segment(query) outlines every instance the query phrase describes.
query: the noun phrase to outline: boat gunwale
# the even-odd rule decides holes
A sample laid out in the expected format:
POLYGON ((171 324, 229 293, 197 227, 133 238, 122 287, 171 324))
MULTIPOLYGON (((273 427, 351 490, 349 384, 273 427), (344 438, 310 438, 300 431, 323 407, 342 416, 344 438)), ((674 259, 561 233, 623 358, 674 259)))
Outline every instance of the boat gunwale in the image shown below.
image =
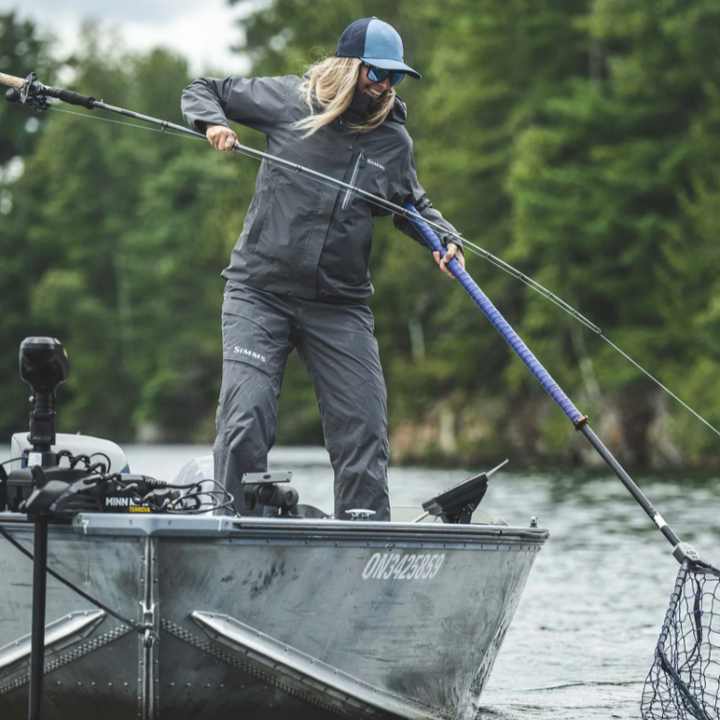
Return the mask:
MULTIPOLYGON (((446 543, 453 545, 462 544, 484 549, 530 545, 542 546, 549 536, 549 531, 540 528, 485 524, 465 524, 425 523, 266 518, 258 517, 233 518, 225 516, 170 516, 162 514, 140 516, 124 514, 100 513, 93 514, 81 513, 74 517, 71 523, 52 523, 52 529, 88 537, 159 537, 178 540, 198 538, 229 540, 233 542, 271 542, 281 544, 329 544, 361 543, 371 546, 382 544, 393 546, 412 545, 428 546, 446 543)), ((0 513, 0 526, 31 526, 31 521, 26 516, 18 513, 0 513)))

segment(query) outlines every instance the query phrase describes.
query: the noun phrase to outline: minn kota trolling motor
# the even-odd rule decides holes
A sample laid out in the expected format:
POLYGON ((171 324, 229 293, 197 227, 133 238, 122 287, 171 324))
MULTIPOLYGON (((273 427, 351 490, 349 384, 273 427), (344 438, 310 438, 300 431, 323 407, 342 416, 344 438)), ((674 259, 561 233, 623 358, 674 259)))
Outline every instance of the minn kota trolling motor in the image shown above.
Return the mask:
POLYGON ((44 661, 47 551, 48 525, 52 514, 43 498, 58 479, 56 475, 79 472, 68 468, 58 468, 57 456, 52 450, 56 436, 55 390, 69 375, 69 364, 66 352, 60 342, 52 338, 31 337, 23 341, 20 347, 20 372, 22 379, 31 386, 33 409, 30 414, 30 433, 28 438, 32 448, 27 457, 28 469, 10 472, 8 488, 12 479, 16 491, 27 496, 20 508, 34 523, 33 594, 29 706, 28 720, 40 720, 42 712, 44 661))

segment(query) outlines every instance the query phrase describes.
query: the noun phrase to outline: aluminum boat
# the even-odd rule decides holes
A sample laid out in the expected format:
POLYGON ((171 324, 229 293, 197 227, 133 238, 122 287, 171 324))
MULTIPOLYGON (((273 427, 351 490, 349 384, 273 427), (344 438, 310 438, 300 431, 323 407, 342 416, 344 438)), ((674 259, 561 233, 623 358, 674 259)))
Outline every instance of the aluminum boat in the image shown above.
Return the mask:
MULTIPOLYGON (((420 720, 471 720, 477 713, 481 695, 535 559, 549 533, 536 527, 510 527, 483 516, 484 523, 383 522, 312 519, 147 514, 79 513, 67 524, 50 524, 47 565, 85 595, 52 577, 48 578, 45 644, 44 717, 48 720, 118 719, 228 720, 238 717, 274 720, 393 718, 420 720), (109 610, 135 621, 135 628, 119 620, 109 610)), ((0 719, 17 720, 27 717, 31 639, 33 563, 20 549, 33 553, 33 525, 22 513, 0 512, 0 527, 20 548, 0 537, 0 719)))

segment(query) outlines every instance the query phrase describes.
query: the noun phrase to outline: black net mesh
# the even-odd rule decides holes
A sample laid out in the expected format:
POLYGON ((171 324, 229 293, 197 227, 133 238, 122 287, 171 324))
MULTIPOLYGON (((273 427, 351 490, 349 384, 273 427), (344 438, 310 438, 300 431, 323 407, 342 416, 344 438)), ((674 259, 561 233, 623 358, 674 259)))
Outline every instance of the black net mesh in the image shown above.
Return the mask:
POLYGON ((685 560, 681 565, 656 650, 654 663, 645 682, 641 707, 643 720, 677 719, 720 720, 720 600, 719 593, 720 571, 707 564, 685 560))

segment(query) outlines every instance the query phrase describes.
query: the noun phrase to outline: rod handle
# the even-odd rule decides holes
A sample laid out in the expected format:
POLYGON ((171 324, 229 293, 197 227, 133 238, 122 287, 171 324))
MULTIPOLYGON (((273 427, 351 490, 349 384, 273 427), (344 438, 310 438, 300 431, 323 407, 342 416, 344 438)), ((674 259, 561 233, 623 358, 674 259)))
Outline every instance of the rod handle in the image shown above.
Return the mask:
POLYGON ((0 72, 0 85, 21 89, 25 83, 25 79, 13 76, 0 72))
POLYGON ((56 98, 66 103, 80 106, 92 109, 94 108, 96 100, 94 97, 84 95, 80 93, 64 89, 48 87, 44 89, 48 96, 56 98))

